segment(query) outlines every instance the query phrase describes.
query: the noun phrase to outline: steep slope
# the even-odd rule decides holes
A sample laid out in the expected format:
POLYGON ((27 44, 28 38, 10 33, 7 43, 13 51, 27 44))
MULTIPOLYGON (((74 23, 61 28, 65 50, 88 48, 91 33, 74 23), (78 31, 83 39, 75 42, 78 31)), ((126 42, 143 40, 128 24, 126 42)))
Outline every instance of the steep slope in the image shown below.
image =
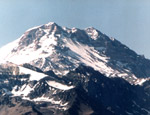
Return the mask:
MULTIPOLYGON (((0 81, 0 113, 4 115, 64 115, 122 115, 129 115, 133 114, 140 115, 148 115, 150 112, 150 92, 149 81, 145 82, 142 86, 129 84, 128 82, 121 78, 109 78, 100 73, 92 68, 81 65, 73 71, 71 71, 66 75, 62 78, 56 77, 50 75, 42 78, 41 79, 31 80, 30 77, 33 76, 36 71, 26 75, 24 74, 20 75, 2 74, 0 76, 1 80, 0 81)), ((36 78, 39 76, 34 76, 36 78)))
POLYGON ((6 71, 2 71, 4 72, 0 74, 0 113, 12 115, 32 114, 41 113, 45 115, 44 112, 46 112, 46 114, 52 113, 55 115, 57 115, 64 112, 69 106, 70 105, 67 104, 72 103, 67 100, 73 98, 66 92, 70 93, 74 92, 73 88, 75 87, 66 82, 65 84, 64 80, 54 76, 48 76, 47 74, 35 71, 34 68, 30 69, 24 67, 8 63, 10 64, 5 64, 1 65, 1 68, 6 71), (38 109, 41 106, 40 112, 38 109), (13 68, 13 69, 11 69, 9 68, 13 68), (18 68, 16 69, 14 69, 14 68, 18 68))
POLYGON ((141 78, 146 78, 150 76, 150 61, 142 56, 138 55, 133 51, 126 46, 122 44, 114 38, 110 38, 104 34, 94 28, 90 27, 83 30, 75 28, 69 29, 65 27, 59 27, 56 23, 50 22, 50 23, 29 29, 17 40, 5 46, 0 49, 0 60, 2 64, 6 61, 12 62, 16 64, 21 64, 28 63, 39 68, 43 71, 47 71, 51 70, 57 75, 61 76, 66 75, 69 71, 73 70, 81 64, 85 64, 83 65, 89 66, 102 73, 109 77, 121 77, 125 79, 131 83, 137 84, 142 82, 146 80, 141 78))

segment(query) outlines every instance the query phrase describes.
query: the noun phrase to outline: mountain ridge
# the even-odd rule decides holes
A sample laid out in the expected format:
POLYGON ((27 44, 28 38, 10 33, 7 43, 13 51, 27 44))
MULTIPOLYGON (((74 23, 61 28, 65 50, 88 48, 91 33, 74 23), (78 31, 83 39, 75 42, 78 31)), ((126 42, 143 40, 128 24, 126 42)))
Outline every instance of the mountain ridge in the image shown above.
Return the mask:
POLYGON ((129 82, 133 84, 137 82, 139 78, 143 80, 144 79, 150 77, 150 61, 139 55, 134 52, 117 40, 113 38, 110 38, 95 28, 91 27, 84 29, 73 28, 71 29, 65 27, 61 27, 54 22, 50 22, 50 23, 35 27, 28 30, 17 40, 7 45, 0 49, 0 60, 4 60, 9 61, 16 64, 21 64, 28 63, 39 68, 43 71, 47 71, 51 70, 57 75, 61 76, 66 75, 69 71, 73 70, 79 66, 80 64, 84 64, 93 68, 98 71, 99 71, 109 77, 121 77, 125 79, 129 82))
POLYGON ((0 113, 4 115, 135 115, 150 115, 150 60, 149 60, 138 54, 117 40, 109 37, 98 30, 92 27, 84 29, 62 27, 52 22, 29 29, 18 39, 0 49, 0 113))

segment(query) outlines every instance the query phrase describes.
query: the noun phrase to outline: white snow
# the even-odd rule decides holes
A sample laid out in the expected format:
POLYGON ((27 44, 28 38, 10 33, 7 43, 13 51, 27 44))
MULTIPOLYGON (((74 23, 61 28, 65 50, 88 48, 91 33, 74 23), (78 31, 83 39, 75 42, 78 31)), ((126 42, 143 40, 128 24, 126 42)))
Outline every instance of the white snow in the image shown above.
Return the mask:
POLYGON ((11 92, 13 95, 14 96, 24 96, 24 97, 28 95, 33 89, 34 91, 34 88, 32 88, 28 85, 24 84, 17 92, 16 90, 18 86, 15 86, 11 92))
POLYGON ((30 74, 30 80, 29 78, 30 81, 37 80, 38 81, 43 78, 47 76, 46 74, 41 73, 28 69, 21 66, 19 66, 19 70, 20 74, 30 74))
MULTIPOLYGON (((50 102, 52 101, 48 98, 50 97, 48 97, 40 96, 42 97, 34 98, 32 101, 38 102, 37 101, 50 102)), ((30 98, 30 100, 31 100, 31 99, 30 98)))
POLYGON ((23 81, 26 81, 28 79, 26 78, 23 78, 19 80, 23 81))
POLYGON ((60 107, 57 109, 63 109, 64 110, 68 109, 67 105, 70 103, 66 102, 64 104, 62 100, 56 100, 52 98, 46 97, 45 98, 43 94, 41 97, 36 97, 38 98, 31 99, 27 97, 23 97, 23 99, 32 101, 37 102, 49 102, 55 105, 59 105, 60 107))
MULTIPOLYGON (((67 38, 63 34, 55 35, 54 34, 57 28, 54 28, 54 31, 50 32, 50 28, 44 29, 40 28, 39 31, 45 31, 43 32, 47 33, 38 40, 38 45, 40 46, 39 50, 38 47, 36 50, 37 41, 33 41, 33 43, 17 52, 10 52, 14 49, 17 49, 19 44, 18 44, 20 40, 24 35, 24 34, 18 39, 16 41, 12 42, 1 48, 0 49, 0 59, 0 63, 4 63, 7 61, 17 64, 29 63, 34 65, 35 66, 45 70, 53 69, 54 73, 58 75, 63 75, 67 74, 69 70, 63 68, 71 68, 70 65, 64 64, 60 64, 61 60, 59 57, 59 55, 63 57, 64 56, 67 61, 73 63, 74 64, 74 68, 70 69, 72 70, 79 66, 78 65, 82 63, 93 68, 98 71, 99 71, 109 77, 120 77, 124 78, 128 76, 134 78, 134 80, 137 80, 136 75, 132 74, 131 70, 126 71, 126 69, 119 71, 121 70, 116 70, 107 65, 109 61, 109 57, 107 57, 104 55, 99 53, 97 50, 101 50, 102 51, 106 49, 105 47, 99 47, 95 48, 81 43, 77 42, 76 38, 72 38, 75 40, 70 40, 73 39, 68 37, 72 34, 68 33, 67 38), (62 47, 67 47, 71 50, 68 51, 68 55, 61 53, 63 54, 55 54, 57 53, 57 49, 55 49, 55 47, 59 41, 64 42, 61 46, 62 47), (52 63, 55 63, 58 67, 57 69, 53 67, 52 63), (47 59, 51 61, 51 62, 46 63, 47 59), (55 58, 51 58, 51 55, 55 56, 53 57, 55 58), (39 62, 38 64, 35 62, 39 62), (45 67, 45 63, 47 64, 45 67), (73 41, 76 40, 76 42, 73 41)), ((23 73, 24 70, 24 74, 27 71, 28 74, 31 74, 30 80, 40 80, 44 76, 43 74, 31 71, 24 68, 20 68, 23 73)), ((96 40, 98 36, 98 31, 93 28, 89 28, 85 30, 92 39, 96 40)), ((122 68, 127 65, 118 61, 117 63, 118 67, 122 68)), ((69 30, 69 29, 65 28, 64 31, 72 31, 72 33, 77 31, 77 28, 73 28, 69 30)), ((145 81, 144 79, 142 80, 137 81, 137 84, 141 84, 145 81)), ((38 28, 41 26, 37 26, 26 31, 28 32, 33 29, 38 28)), ((44 26, 49 26, 55 23, 51 22, 47 24, 44 26)))
POLYGON ((113 41, 116 39, 112 37, 109 39, 113 41))
POLYGON ((119 76, 117 77, 128 76, 128 74, 126 73, 121 73, 117 75, 119 76))
POLYGON ((4 83, 9 83, 9 81, 7 80, 5 80, 4 83))
POLYGON ((98 38, 98 34, 99 35, 97 30, 92 27, 90 27, 86 29, 87 33, 89 36, 90 37, 94 40, 96 40, 98 38))
POLYGON ((26 32, 36 29, 40 28, 42 25, 38 26, 36 26, 27 30, 26 32))
POLYGON ((55 22, 50 22, 44 25, 49 26, 55 24, 55 22))
MULTIPOLYGON (((58 104, 64 106, 67 104, 62 105, 62 101, 61 100, 57 101, 52 98, 42 96, 37 98, 32 99, 32 101, 39 102, 37 101, 41 102, 39 101, 51 102, 53 104, 58 104)), ((31 99, 30 98, 30 100, 31 100, 31 99)))
MULTIPOLYGON (((0 55, 1 53, 0 58, 0 63, 5 63, 7 61, 7 57, 11 54, 10 53, 12 50, 13 49, 18 46, 18 43, 21 37, 20 38, 10 43, 9 43, 1 48, 0 49, 0 55)), ((12 55, 13 55, 13 54, 12 53, 12 55)))
MULTIPOLYGON (((27 97, 30 92, 35 90, 33 89, 39 84, 37 84, 33 87, 29 86, 31 85, 25 84, 19 88, 18 86, 13 87, 13 91, 12 89, 11 94, 13 94, 13 96, 21 96, 25 99, 29 98, 27 97)), ((49 81, 47 82, 49 86, 59 89, 64 90, 69 90, 75 87, 73 86, 69 86, 59 83, 55 81, 49 81)), ((53 102, 53 100, 51 100, 47 97, 41 96, 43 97, 36 98, 32 100, 35 101, 48 101, 53 102)), ((57 104, 60 103, 59 101, 57 104)), ((55 103, 57 102, 55 101, 54 101, 55 103)))
POLYGON ((49 86, 59 89, 64 90, 69 90, 75 87, 73 86, 69 86, 59 83, 55 81, 49 81, 47 82, 49 86))
POLYGON ((37 29, 44 25, 48 26, 54 24, 54 22, 48 22, 50 23, 39 25, 40 26, 36 26, 27 30, 26 32, 36 29, 37 29))
POLYGON ((41 48, 36 50, 35 49, 35 45, 34 43, 24 48, 18 52, 14 53, 10 52, 13 50, 11 49, 16 49, 18 47, 18 43, 20 39, 16 40, 17 41, 12 42, 5 46, 0 49, 0 53, 4 55, 0 55, 0 62, 3 63, 7 61, 12 62, 16 64, 19 64, 28 63, 38 58, 44 58, 50 56, 52 53, 54 48, 53 46, 57 45, 57 38, 53 36, 55 35, 52 33, 51 35, 47 35, 49 34, 49 30, 45 30, 46 34, 46 35, 41 38, 39 42, 39 46, 41 46, 41 48))
POLYGON ((148 80, 150 79, 147 78, 138 78, 135 83, 135 85, 144 85, 142 84, 148 80))
POLYGON ((74 27, 73 29, 72 27, 72 31, 71 29, 72 33, 73 33, 77 32, 77 28, 74 27))
POLYGON ((81 62, 87 65, 88 66, 92 67, 96 70, 97 70, 106 75, 109 76, 109 75, 119 73, 119 72, 114 70, 110 67, 109 67, 105 64, 107 63, 109 58, 104 56, 100 56, 100 54, 92 47, 87 46, 77 42, 75 43, 70 39, 66 39, 68 38, 64 39, 64 41, 66 44, 66 46, 70 48, 70 50, 74 52, 74 54, 80 61, 81 62))

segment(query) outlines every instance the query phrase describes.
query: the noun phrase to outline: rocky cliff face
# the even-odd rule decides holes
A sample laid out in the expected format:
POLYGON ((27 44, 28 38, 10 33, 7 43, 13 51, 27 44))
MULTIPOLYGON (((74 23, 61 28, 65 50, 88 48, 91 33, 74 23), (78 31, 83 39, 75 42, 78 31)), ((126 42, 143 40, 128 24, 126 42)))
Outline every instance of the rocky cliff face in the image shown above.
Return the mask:
POLYGON ((148 115, 150 110, 150 106, 149 101, 150 103, 149 83, 150 81, 146 81, 142 86, 138 85, 132 85, 123 79, 115 77, 116 78, 109 78, 100 73, 92 68, 81 65, 73 71, 71 71, 66 75, 62 78, 49 74, 41 73, 45 75, 43 78, 37 80, 38 74, 42 74, 38 72, 36 75, 32 74, 37 71, 35 71, 30 74, 14 75, 10 75, 4 74, 0 75, 1 79, 0 84, 1 84, 0 89, 1 98, 0 99, 0 112, 4 115, 23 115, 21 114, 28 115, 87 115, 122 115, 128 115, 132 114, 143 115, 148 115))

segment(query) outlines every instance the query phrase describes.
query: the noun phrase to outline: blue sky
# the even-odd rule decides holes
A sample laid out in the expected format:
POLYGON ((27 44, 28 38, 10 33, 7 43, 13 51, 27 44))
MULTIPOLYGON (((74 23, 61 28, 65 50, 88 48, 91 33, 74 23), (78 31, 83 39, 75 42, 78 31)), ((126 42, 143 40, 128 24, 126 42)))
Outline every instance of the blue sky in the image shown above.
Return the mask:
POLYGON ((150 0, 1 0, 0 3, 0 47, 18 38, 29 28, 50 22, 56 22, 58 25, 70 27, 70 28, 75 27, 83 29, 87 27, 92 26, 98 29, 102 32, 111 37, 115 38, 128 46, 139 54, 143 54, 150 59, 150 51, 149 53, 150 45, 150 6, 150 0))

